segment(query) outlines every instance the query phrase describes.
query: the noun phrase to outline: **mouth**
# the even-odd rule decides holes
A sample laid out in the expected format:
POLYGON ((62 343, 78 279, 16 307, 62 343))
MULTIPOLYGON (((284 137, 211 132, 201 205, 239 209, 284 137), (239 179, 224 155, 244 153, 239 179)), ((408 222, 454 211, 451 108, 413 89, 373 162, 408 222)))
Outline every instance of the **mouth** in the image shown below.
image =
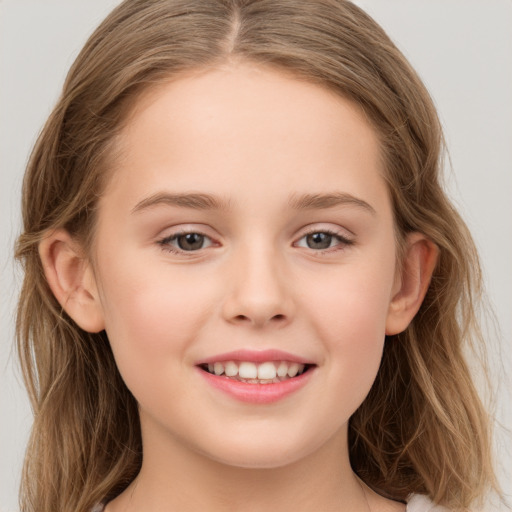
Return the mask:
POLYGON ((253 404, 271 404, 285 399, 289 396, 299 393, 313 378, 317 364, 302 357, 276 349, 261 350, 239 349, 231 352, 219 354, 196 362, 196 367, 204 382, 212 389, 218 390, 223 394, 237 401, 253 404))
POLYGON ((309 371, 315 365, 309 364, 304 364, 285 360, 275 361, 266 361, 260 362, 227 360, 229 361, 218 361, 200 364, 199 368, 209 374, 239 382, 251 384, 275 384, 287 381, 298 377, 309 371))

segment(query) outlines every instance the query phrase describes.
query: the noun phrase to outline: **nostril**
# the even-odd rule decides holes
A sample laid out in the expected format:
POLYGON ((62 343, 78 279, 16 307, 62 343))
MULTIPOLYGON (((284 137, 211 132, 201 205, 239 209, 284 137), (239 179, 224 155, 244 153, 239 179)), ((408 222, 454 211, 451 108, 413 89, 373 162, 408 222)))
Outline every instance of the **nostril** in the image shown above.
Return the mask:
POLYGON ((272 316, 258 315, 251 316, 251 315, 238 314, 231 319, 231 321, 237 323, 241 324, 243 323, 259 325, 270 324, 277 324, 281 325, 284 324, 286 319, 287 319, 287 315, 283 314, 277 314, 272 316))

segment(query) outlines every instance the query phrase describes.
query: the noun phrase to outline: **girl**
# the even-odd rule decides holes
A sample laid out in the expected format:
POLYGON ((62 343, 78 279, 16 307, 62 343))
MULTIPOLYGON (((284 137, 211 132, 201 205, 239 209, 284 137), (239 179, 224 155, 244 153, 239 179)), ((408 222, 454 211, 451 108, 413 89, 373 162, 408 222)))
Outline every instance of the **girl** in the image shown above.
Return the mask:
POLYGON ((22 493, 23 511, 290 510, 383 511, 462 510, 475 505, 495 483, 490 461, 489 427, 462 354, 465 343, 478 339, 473 303, 480 286, 477 257, 469 233, 439 185, 442 132, 431 99, 415 73, 382 30, 363 12, 348 1, 246 0, 127 0, 114 10, 92 36, 70 70, 62 95, 35 147, 25 178, 23 202, 24 228, 16 250, 26 269, 18 314, 19 351, 36 418, 26 460, 22 493))

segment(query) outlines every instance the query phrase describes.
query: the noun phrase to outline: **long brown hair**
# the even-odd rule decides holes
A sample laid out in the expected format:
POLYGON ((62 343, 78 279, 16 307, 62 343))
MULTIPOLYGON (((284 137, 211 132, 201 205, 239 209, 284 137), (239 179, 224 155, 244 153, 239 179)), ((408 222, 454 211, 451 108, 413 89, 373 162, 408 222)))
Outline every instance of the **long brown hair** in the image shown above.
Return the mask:
POLYGON ((23 198, 24 231, 17 243, 17 255, 26 272, 17 315, 18 350, 35 417, 25 463, 21 497, 23 512, 88 512, 95 502, 118 495, 140 470, 142 453, 137 404, 120 377, 105 333, 91 334, 80 329, 62 310, 47 285, 38 253, 38 244, 49 231, 63 226, 86 246, 93 240, 97 199, 102 193, 116 139, 139 93, 184 71, 213 66, 229 59, 240 59, 281 70, 334 91, 360 106, 379 134, 399 240, 413 230, 426 234, 440 249, 440 258, 422 307, 407 330, 386 340, 381 367, 370 393, 350 421, 349 436, 351 464, 358 475, 375 490, 394 499, 405 500, 410 493, 425 493, 438 503, 454 509, 465 509, 495 484, 491 461, 489 420, 475 389, 462 352, 468 343, 481 343, 474 308, 482 287, 478 259, 469 231, 442 191, 440 173, 444 137, 430 95, 406 60, 380 27, 364 12, 346 0, 127 0, 117 7, 93 34, 69 71, 62 93, 33 150, 24 181, 23 198))

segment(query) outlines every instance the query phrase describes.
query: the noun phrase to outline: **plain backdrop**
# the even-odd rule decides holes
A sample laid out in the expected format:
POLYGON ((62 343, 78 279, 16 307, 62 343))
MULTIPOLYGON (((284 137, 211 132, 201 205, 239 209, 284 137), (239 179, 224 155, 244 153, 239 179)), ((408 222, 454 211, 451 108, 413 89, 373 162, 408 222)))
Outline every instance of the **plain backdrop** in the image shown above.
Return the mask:
MULTIPOLYGON (((489 296, 494 306, 501 329, 501 354, 497 344, 493 344, 493 357, 498 375, 500 366, 506 375, 511 371, 510 355, 512 344, 512 0, 359 0, 358 4, 367 10, 383 26, 419 72, 434 98, 444 126, 451 157, 451 169, 447 168, 447 183, 452 197, 472 230, 481 253, 489 296)), ((12 248, 20 228, 20 187, 28 155, 38 133, 57 98, 67 70, 90 33, 118 1, 109 0, 0 0, 0 294, 0 512, 17 511, 17 492, 24 448, 31 422, 31 414, 13 354, 14 312, 20 276, 12 260, 12 248)), ((499 390, 498 417, 503 426, 498 432, 496 443, 499 463, 499 475, 506 493, 512 496, 512 450, 503 428, 512 428, 511 388, 503 381, 499 390)))

